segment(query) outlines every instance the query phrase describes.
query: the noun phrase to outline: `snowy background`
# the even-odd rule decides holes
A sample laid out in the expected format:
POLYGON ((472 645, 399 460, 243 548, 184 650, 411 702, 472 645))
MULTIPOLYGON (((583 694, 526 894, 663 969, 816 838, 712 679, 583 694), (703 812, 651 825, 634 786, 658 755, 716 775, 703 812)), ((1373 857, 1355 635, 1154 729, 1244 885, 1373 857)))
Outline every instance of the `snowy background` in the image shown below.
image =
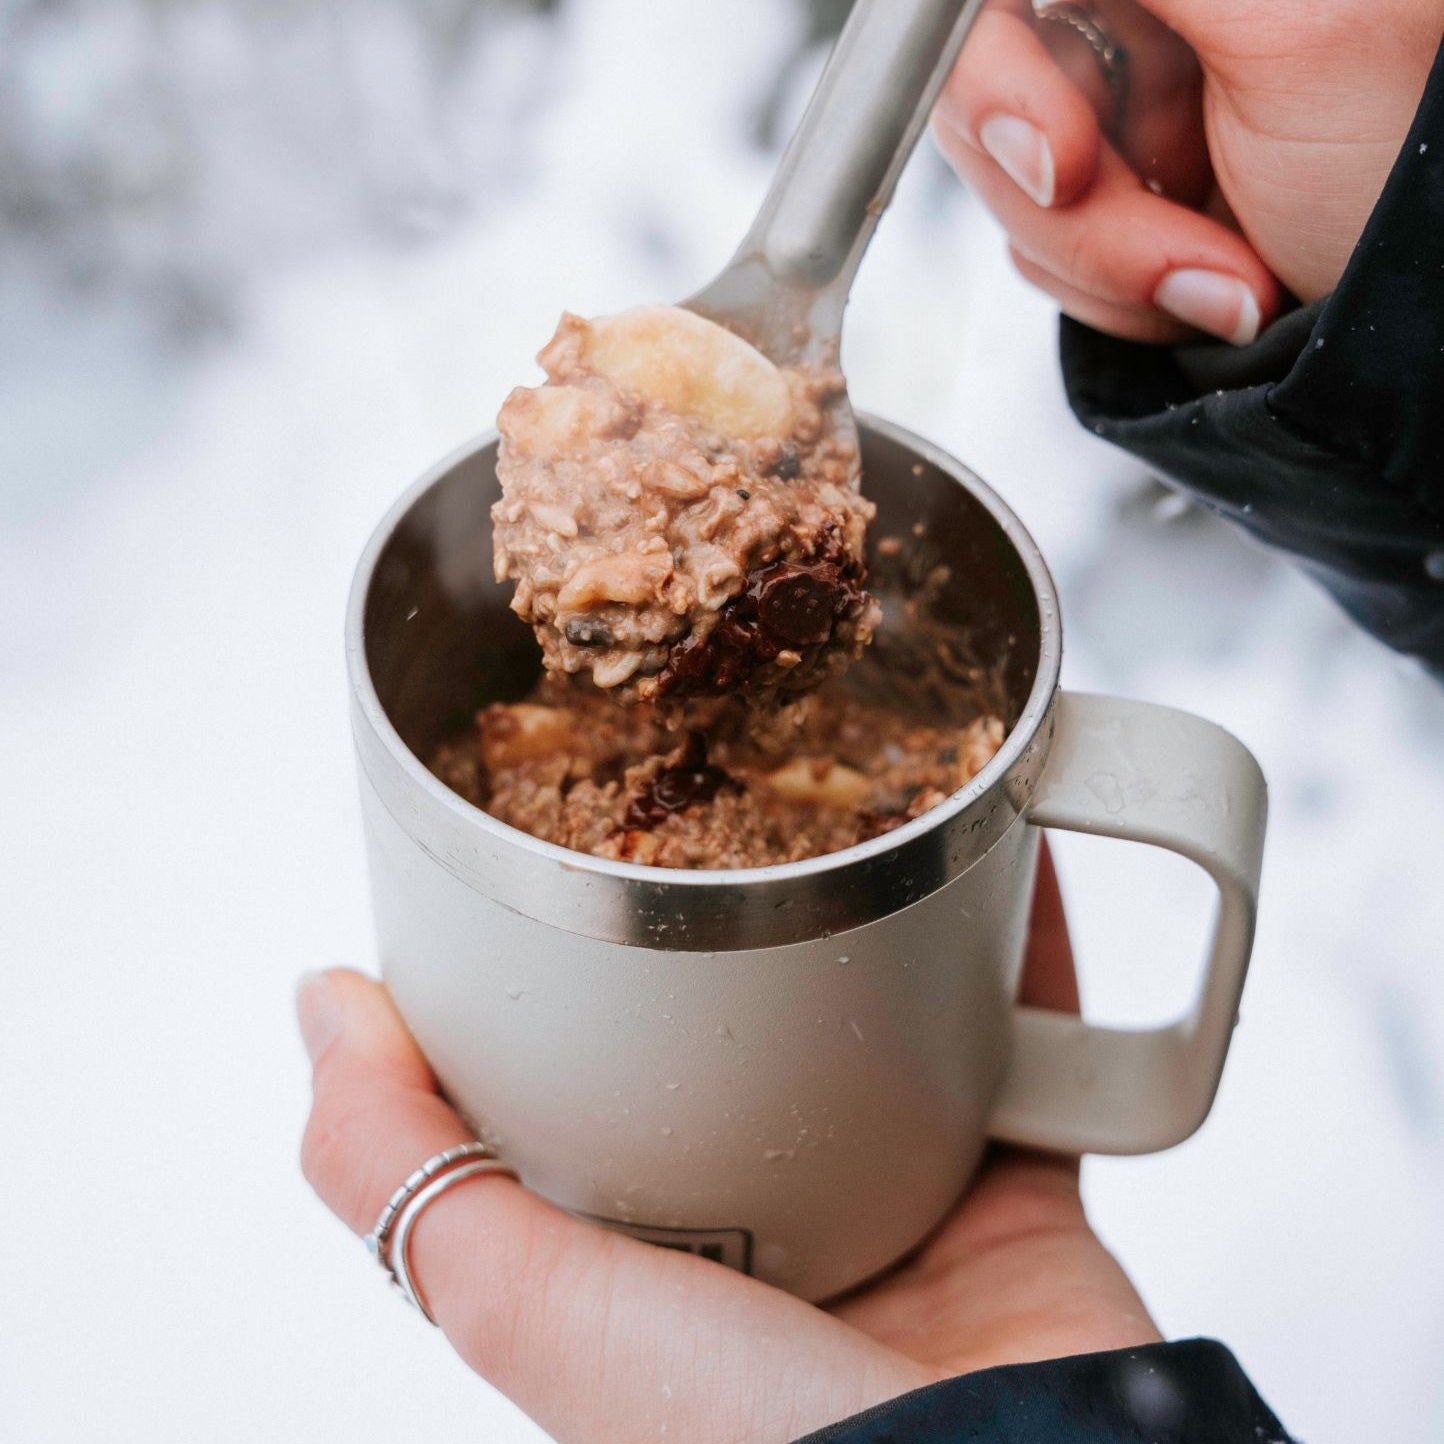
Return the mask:
MULTIPOLYGON (((782 0, 575 0, 562 4, 469 0, 0 0, 0 1197, 0 1435, 17 1441, 542 1440, 390 1295, 359 1247, 307 1192, 295 1157, 309 1092, 290 996, 302 970, 372 959, 345 705, 340 626, 351 566, 374 522, 411 477, 489 422, 564 306, 587 314, 685 294, 719 266, 746 224, 819 60, 818 37, 844 5, 782 0)), ((1193 1142, 1155 1159, 1090 1162, 1085 1183, 1093 1215, 1170 1334, 1223 1337, 1308 1444, 1444 1441, 1444 691, 1355 632, 1313 587, 1211 518, 1186 508, 1070 422, 1055 371, 1052 310, 1011 276, 997 232, 924 144, 863 268, 843 357, 859 403, 911 425, 972 463, 1019 511, 1049 556, 1065 600, 1067 684, 1193 708, 1233 728, 1260 756, 1274 791, 1262 928, 1232 1058, 1214 1116, 1193 1142)), ((1143 1023, 1183 1006, 1197 962, 1208 891, 1186 864, 1122 845, 1064 838, 1059 846, 1093 1016, 1143 1023)))

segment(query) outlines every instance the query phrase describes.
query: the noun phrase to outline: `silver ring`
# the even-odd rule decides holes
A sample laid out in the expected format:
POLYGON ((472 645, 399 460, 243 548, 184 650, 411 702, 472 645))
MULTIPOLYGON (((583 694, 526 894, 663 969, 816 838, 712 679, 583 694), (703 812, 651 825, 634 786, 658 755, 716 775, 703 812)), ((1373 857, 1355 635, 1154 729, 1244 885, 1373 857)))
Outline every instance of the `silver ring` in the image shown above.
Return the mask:
POLYGON ((499 1160, 492 1158, 464 1163, 441 1174, 409 1199, 397 1220, 389 1254, 389 1271, 402 1294, 432 1325, 436 1322, 410 1270, 410 1237, 417 1221, 426 1207, 451 1187, 472 1177, 487 1173, 502 1173, 513 1178, 517 1177, 516 1171, 499 1160))
POLYGON ((1032 0, 1035 18, 1065 25, 1081 37, 1091 50, 1112 96, 1114 109, 1109 129, 1115 131, 1121 126, 1128 99, 1130 72, 1129 52, 1112 34, 1093 10, 1072 0, 1032 0))
POLYGON ((393 1192, 363 1243, 397 1289, 433 1323, 410 1276, 408 1250, 410 1233, 423 1208, 455 1183, 484 1172, 501 1172, 517 1178, 516 1170, 497 1159, 492 1149, 477 1140, 444 1150, 427 1159, 393 1192))

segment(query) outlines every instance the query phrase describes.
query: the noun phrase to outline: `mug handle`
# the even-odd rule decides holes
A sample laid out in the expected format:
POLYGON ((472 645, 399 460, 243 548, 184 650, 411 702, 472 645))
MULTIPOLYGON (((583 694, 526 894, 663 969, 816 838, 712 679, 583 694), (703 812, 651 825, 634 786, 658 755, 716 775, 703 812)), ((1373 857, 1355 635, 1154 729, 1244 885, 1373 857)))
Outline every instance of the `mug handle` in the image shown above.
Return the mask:
POLYGON ((1220 894, 1202 986, 1189 1013, 1174 1023, 1143 1031, 1097 1027, 1071 1015, 1025 1006, 1016 1007, 1011 1062, 988 1130, 997 1139, 1058 1151, 1134 1154, 1164 1150, 1186 1139, 1201 1125, 1212 1105, 1230 1042, 1253 939, 1267 807, 1267 786, 1256 761, 1238 740, 1216 725, 1187 713, 1136 701, 1076 693, 1058 694, 1052 748, 1025 816, 1031 825, 1137 841, 1179 852, 1209 872, 1220 894))

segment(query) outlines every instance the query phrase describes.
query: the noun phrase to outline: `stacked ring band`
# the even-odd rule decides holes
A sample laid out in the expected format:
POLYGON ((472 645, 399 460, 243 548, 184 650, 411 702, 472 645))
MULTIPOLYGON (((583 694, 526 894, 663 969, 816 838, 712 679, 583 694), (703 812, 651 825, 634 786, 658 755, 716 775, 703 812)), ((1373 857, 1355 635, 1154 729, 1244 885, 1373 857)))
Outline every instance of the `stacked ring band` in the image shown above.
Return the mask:
POLYGON ((364 1241, 395 1287, 430 1323, 436 1323, 412 1274, 409 1255, 412 1232, 424 1209, 454 1185, 484 1173, 501 1173, 516 1179, 516 1170, 500 1160, 486 1144, 473 1142, 456 1146, 433 1155, 408 1176, 390 1197, 364 1241))
POLYGON ((1061 24, 1072 30, 1089 46, 1112 96, 1113 110, 1111 129, 1116 130, 1122 122, 1128 98, 1129 84, 1129 57, 1127 51, 1093 10, 1072 0, 1032 0, 1036 20, 1061 24))

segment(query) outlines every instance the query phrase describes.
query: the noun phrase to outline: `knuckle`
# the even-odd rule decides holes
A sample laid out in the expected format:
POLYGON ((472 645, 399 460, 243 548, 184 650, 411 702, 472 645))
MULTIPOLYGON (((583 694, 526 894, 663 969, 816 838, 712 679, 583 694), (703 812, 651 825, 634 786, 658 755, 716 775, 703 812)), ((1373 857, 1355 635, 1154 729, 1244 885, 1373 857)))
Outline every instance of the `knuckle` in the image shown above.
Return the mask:
POLYGON ((1111 242, 1097 226, 1085 224, 1063 230, 1057 239, 1057 273, 1074 287, 1113 304, 1133 304, 1142 298, 1133 294, 1127 262, 1120 246, 1111 242))
POLYGON ((456 1337, 465 1341, 464 1351, 470 1366, 500 1388, 516 1387, 535 1359, 547 1357, 558 1339, 565 1336, 590 1294, 582 1285, 561 1239, 543 1222, 514 1220, 509 1224, 505 1249, 489 1248, 487 1288, 466 1290, 456 1321, 456 1337))
POLYGON ((1094 291, 1097 267, 1097 258, 1094 246, 1086 228, 1068 228, 1058 237, 1057 252, 1057 272, 1080 290, 1094 291))

